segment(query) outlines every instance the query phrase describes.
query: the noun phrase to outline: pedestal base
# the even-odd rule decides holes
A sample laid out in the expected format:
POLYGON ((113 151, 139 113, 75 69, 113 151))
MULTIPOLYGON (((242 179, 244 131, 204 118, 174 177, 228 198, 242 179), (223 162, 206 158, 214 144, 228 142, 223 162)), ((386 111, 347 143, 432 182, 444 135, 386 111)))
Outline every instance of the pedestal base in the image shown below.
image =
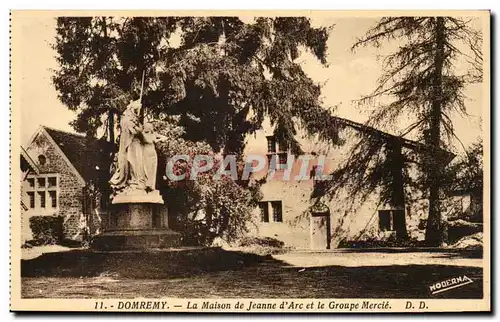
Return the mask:
POLYGON ((158 190, 154 190, 149 192, 142 190, 128 190, 113 196, 112 200, 112 204, 129 204, 134 203, 139 204, 162 204, 164 203, 163 199, 158 190))
MULTIPOLYGON (((130 194, 128 197, 129 203, 116 202, 118 196, 115 196, 115 203, 112 207, 112 211, 109 226, 104 233, 95 237, 92 242, 92 248, 100 250, 119 250, 140 249, 165 248, 176 247, 180 245, 180 234, 169 229, 168 226, 168 214, 161 211, 160 207, 162 207, 164 212, 166 208, 160 204, 155 204, 155 194, 136 196, 141 202, 131 202, 130 194), (155 218, 161 220, 155 220, 153 225, 153 211, 156 215, 155 218)), ((162 204, 163 202, 162 197, 158 195, 162 204)))
POLYGON ((180 234, 167 228, 167 229, 128 230, 115 230, 107 231, 101 235, 95 237, 92 243, 92 248, 100 250, 121 250, 140 249, 163 248, 178 247, 180 244, 180 234))

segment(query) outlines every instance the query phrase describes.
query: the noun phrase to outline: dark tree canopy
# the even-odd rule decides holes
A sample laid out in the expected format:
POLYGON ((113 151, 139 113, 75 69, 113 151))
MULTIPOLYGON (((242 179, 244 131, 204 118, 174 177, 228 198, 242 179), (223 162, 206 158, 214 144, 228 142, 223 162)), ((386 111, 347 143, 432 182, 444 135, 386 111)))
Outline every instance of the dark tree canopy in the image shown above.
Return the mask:
POLYGON ((308 18, 299 17, 256 18, 253 23, 245 23, 236 17, 181 17, 135 18, 99 17, 80 18, 58 18, 56 49, 59 67, 53 79, 61 101, 70 109, 79 113, 73 124, 75 130, 95 136, 99 128, 114 126, 114 118, 133 95, 137 98, 143 71, 145 75, 143 104, 146 108, 146 117, 157 117, 163 115, 180 115, 180 125, 185 128, 185 138, 194 141, 206 141, 215 152, 242 153, 245 136, 259 129, 265 117, 269 117, 275 128, 275 134, 280 142, 290 145, 293 152, 298 153, 302 150, 293 135, 300 129, 316 134, 333 143, 337 143, 337 125, 330 112, 321 106, 320 87, 307 76, 296 61, 302 50, 310 51, 322 64, 326 64, 328 28, 313 28, 308 18), (180 39, 180 44, 174 46, 175 39, 180 39))

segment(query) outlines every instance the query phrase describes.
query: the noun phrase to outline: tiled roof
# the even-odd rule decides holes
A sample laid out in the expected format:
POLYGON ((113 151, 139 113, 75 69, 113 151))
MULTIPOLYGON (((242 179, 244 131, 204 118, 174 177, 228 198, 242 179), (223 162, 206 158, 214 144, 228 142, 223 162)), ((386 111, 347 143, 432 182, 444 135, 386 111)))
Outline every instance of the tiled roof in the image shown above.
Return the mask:
POLYGON ((105 140, 89 139, 82 135, 70 133, 50 128, 44 126, 45 131, 49 134, 83 178, 88 184, 90 180, 96 183, 100 181, 109 179, 110 154, 115 148, 113 144, 105 140))

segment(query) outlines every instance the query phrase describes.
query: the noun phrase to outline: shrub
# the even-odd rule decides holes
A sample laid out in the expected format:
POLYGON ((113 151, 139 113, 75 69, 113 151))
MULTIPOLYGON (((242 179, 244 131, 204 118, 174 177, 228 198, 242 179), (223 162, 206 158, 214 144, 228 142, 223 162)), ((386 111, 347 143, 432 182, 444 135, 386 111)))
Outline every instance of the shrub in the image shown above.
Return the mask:
POLYGON ((63 240, 63 216, 35 216, 30 218, 30 227, 32 231, 33 236, 33 240, 39 245, 43 245, 58 244, 63 240))
MULTIPOLYGON (((165 162, 175 155, 188 155, 190 159, 186 162, 179 160, 173 164, 172 172, 177 175, 186 174, 186 179, 178 181, 169 179, 167 173, 159 173, 159 189, 163 195, 168 196, 169 210, 177 215, 172 223, 172 228, 182 233, 182 246, 210 246, 216 237, 228 242, 234 241, 248 232, 248 225, 252 223, 252 218, 259 195, 258 185, 235 180, 226 174, 219 175, 219 170, 223 165, 222 156, 216 154, 208 144, 203 142, 191 142, 183 138, 184 129, 173 120, 162 121, 158 120, 154 122, 156 130, 169 139, 159 143, 157 147, 160 163, 165 162), (194 158, 200 154, 214 159, 214 166, 209 170, 198 174, 195 180, 189 180, 189 176, 195 163, 194 158)), ((237 171, 243 172, 245 164, 241 161, 237 161, 237 171)), ((159 169, 166 169, 164 165, 159 169)))
POLYGON ((271 247, 282 248, 286 245, 285 244, 284 242, 275 238, 267 237, 245 237, 240 240, 239 243, 240 246, 245 247, 253 246, 258 245, 256 246, 271 247))
POLYGON ((264 256, 276 254, 282 254, 292 250, 292 247, 286 246, 284 242, 274 238, 268 237, 244 237, 238 241, 236 248, 242 250, 242 251, 264 256))
POLYGON ((338 248, 380 248, 403 247, 409 247, 407 248, 416 247, 420 247, 424 246, 424 241, 420 241, 412 238, 405 240, 398 240, 395 235, 391 235, 387 238, 382 239, 375 237, 366 238, 362 240, 350 240, 344 239, 339 243, 338 248))

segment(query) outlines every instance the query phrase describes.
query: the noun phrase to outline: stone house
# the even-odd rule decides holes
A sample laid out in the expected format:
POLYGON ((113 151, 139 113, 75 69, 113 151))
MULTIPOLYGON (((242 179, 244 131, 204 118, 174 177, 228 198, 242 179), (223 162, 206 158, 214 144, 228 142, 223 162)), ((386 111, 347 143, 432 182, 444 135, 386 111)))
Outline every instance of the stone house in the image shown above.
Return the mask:
POLYGON ((29 219, 34 216, 62 216, 64 221, 64 238, 82 241, 87 234, 96 234, 106 219, 107 203, 109 199, 105 194, 95 193, 97 187, 102 186, 109 177, 110 157, 113 147, 109 142, 102 140, 89 140, 84 136, 41 126, 33 135, 26 147, 21 149, 21 168, 25 169, 21 185, 21 199, 24 206, 22 216, 22 241, 30 240, 32 236, 29 227, 29 219))
MULTIPOLYGON (((320 165, 318 157, 308 163, 306 169, 309 179, 293 180, 303 166, 303 161, 295 159, 289 169, 287 158, 291 155, 287 148, 279 145, 273 135, 271 124, 264 124, 264 129, 247 138, 245 155, 255 154, 267 157, 268 164, 262 171, 253 175, 253 180, 263 180, 261 191, 263 197, 255 211, 254 223, 251 227, 250 235, 275 238, 296 249, 325 249, 336 248, 344 239, 355 239, 367 234, 376 238, 385 238, 394 233, 398 212, 386 205, 379 205, 376 192, 354 210, 349 208, 342 199, 331 200, 314 195, 320 182, 314 179, 315 172, 321 167, 323 174, 330 173, 345 158, 349 143, 339 147, 333 147, 313 137, 298 135, 297 139, 306 153, 325 156, 324 162, 320 165), (271 158, 277 159, 272 178, 268 177, 271 158), (288 175, 292 180, 284 180, 288 175)), ((23 220, 23 240, 29 240, 29 217, 44 215, 59 215, 64 217, 65 236, 69 239, 82 240, 85 234, 94 235, 104 230, 113 218, 112 207, 109 203, 108 184, 113 144, 103 140, 88 139, 82 135, 65 132, 42 126, 35 133, 24 151, 25 164, 30 166, 22 179, 22 202, 25 207, 23 220)), ((421 205, 408 205, 403 213, 409 231, 418 233, 410 237, 423 238, 423 231, 418 228, 422 218, 421 205)), ((166 205, 153 210, 153 227, 168 227, 168 196, 164 196, 166 205)))
MULTIPOLYGON (((294 180, 304 162, 296 158, 287 166, 287 159, 290 155, 288 149, 277 143, 270 123, 264 123, 263 130, 247 138, 245 154, 265 155, 269 161, 274 156, 278 162, 275 166, 272 179, 268 177, 270 163, 263 171, 255 175, 254 179, 263 181, 261 188, 263 198, 255 212, 254 220, 256 224, 251 227, 251 235, 275 238, 282 241, 287 245, 299 249, 326 249, 337 248, 342 241, 373 238, 378 240, 396 236, 397 224, 402 215, 409 236, 422 241, 425 233, 420 224, 426 213, 422 210, 427 201, 423 199, 411 204, 405 204, 404 209, 396 209, 392 206, 380 203, 380 197, 377 190, 364 201, 353 208, 346 203, 346 191, 340 191, 338 198, 331 200, 325 196, 317 196, 316 189, 321 182, 314 179, 314 174, 320 167, 324 175, 332 172, 346 158, 351 142, 347 142, 341 146, 332 146, 313 137, 298 133, 296 137, 305 154, 317 155, 318 157, 308 162, 306 171, 309 176, 308 180, 294 180), (320 155, 324 156, 324 162, 319 161, 320 155), (282 180, 288 176, 289 180, 282 180)), ((351 135, 364 125, 352 122, 351 135)), ((409 145, 418 143, 407 140, 409 145)))

